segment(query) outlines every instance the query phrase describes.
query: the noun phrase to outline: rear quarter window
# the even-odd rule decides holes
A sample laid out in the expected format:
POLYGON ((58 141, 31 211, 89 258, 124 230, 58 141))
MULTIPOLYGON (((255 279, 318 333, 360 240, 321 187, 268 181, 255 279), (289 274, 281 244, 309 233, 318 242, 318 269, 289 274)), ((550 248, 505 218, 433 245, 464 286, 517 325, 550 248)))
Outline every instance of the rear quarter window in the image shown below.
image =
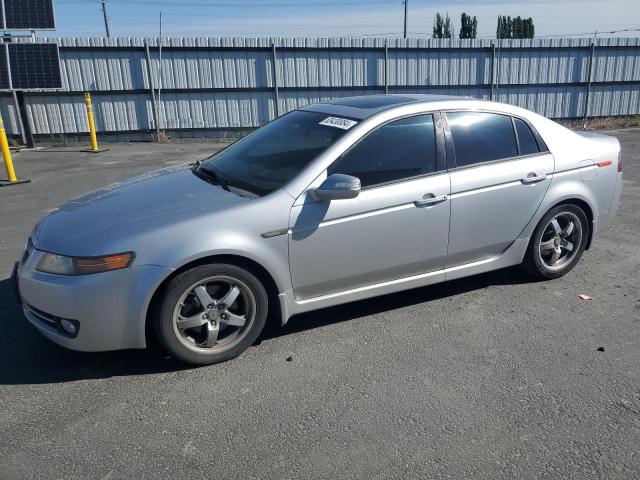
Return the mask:
POLYGON ((519 144, 520 148, 520 154, 525 155, 534 154, 539 152, 538 144, 531 130, 527 124, 520 119, 514 117, 514 123, 518 137, 519 144))

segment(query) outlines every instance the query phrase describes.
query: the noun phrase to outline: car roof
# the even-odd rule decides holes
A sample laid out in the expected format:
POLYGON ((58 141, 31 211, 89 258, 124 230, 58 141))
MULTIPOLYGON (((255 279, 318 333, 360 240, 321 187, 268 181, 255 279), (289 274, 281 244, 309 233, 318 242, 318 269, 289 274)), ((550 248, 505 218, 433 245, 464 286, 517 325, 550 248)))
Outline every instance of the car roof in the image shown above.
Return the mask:
POLYGON ((383 94, 381 95, 366 95, 340 98, 326 102, 310 104, 300 109, 303 110, 324 113, 362 120, 378 113, 382 111, 409 104, 422 103, 428 103, 461 100, 468 100, 479 101, 471 97, 427 94, 383 94))

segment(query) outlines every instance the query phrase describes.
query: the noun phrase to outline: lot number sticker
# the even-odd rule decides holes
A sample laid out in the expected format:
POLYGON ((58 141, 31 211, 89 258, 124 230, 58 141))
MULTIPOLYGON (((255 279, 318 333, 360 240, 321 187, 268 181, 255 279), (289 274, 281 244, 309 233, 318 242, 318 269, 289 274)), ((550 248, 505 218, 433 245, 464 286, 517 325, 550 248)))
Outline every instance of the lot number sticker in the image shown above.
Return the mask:
POLYGON ((342 129, 347 130, 354 126, 357 122, 353 120, 343 118, 335 117, 328 117, 319 123, 321 125, 330 126, 342 129))

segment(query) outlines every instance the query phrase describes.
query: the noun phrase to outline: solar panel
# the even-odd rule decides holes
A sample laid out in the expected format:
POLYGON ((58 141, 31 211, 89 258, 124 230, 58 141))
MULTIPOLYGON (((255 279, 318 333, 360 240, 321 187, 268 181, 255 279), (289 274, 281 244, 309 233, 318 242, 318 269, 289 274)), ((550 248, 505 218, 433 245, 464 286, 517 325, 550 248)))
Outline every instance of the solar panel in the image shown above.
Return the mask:
POLYGON ((53 89, 62 87, 58 46, 54 43, 8 43, 12 89, 53 89))
POLYGON ((42 30, 55 29, 55 24, 53 4, 53 0, 3 0, 3 24, 5 30, 42 30))

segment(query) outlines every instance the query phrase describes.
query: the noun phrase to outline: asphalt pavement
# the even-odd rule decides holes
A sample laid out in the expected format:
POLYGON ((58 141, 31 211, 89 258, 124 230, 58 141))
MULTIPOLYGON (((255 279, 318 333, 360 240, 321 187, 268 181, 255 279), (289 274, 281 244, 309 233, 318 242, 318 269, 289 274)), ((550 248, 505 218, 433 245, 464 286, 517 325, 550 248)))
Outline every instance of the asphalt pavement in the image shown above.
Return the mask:
POLYGON ((163 478, 254 479, 346 478, 389 479, 425 478, 480 479, 521 478, 630 479, 640 476, 640 129, 609 131, 623 142, 625 175, 621 207, 614 225, 600 236, 571 273, 555 281, 536 281, 514 268, 296 316, 281 330, 271 332, 236 360, 210 367, 186 368, 154 351, 131 351, 89 354, 67 351, 48 341, 26 322, 13 298, 8 277, 32 227, 47 210, 72 197, 143 171, 205 157, 221 145, 206 142, 112 144, 109 151, 94 155, 75 148, 18 152, 14 157, 17 173, 33 183, 0 189, 0 479, 93 478, 163 478), (588 294, 594 300, 582 301, 577 295, 588 294))

